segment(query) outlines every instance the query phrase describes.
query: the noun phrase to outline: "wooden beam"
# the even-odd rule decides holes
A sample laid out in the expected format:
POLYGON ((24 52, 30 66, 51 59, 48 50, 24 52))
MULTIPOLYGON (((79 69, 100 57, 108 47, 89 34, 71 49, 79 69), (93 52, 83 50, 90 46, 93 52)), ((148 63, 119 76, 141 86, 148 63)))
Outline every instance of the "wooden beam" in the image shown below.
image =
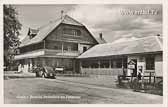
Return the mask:
POLYGON ((44 39, 44 48, 43 46, 44 50, 46 48, 45 44, 46 46, 45 41, 44 39))
POLYGON ((113 68, 111 66, 111 59, 109 59, 109 68, 113 68))
POLYGON ((64 48, 64 43, 62 41, 62 47, 61 48, 63 54, 64 48))
POLYGON ((101 68, 100 65, 101 64, 99 59, 98 62, 99 68, 98 66, 99 70, 101 68))

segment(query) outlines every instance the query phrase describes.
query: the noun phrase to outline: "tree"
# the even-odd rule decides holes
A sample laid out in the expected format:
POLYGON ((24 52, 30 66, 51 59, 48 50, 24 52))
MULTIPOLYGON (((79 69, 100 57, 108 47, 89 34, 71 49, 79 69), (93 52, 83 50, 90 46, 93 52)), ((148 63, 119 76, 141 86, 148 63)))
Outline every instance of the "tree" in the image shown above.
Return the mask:
POLYGON ((3 18, 4 20, 4 66, 10 66, 13 62, 13 57, 16 53, 16 51, 20 43, 19 39, 18 37, 20 33, 18 32, 21 30, 21 26, 22 26, 17 17, 18 13, 17 13, 15 8, 11 5, 4 5, 3 8, 4 6, 3 10, 4 14, 3 18))

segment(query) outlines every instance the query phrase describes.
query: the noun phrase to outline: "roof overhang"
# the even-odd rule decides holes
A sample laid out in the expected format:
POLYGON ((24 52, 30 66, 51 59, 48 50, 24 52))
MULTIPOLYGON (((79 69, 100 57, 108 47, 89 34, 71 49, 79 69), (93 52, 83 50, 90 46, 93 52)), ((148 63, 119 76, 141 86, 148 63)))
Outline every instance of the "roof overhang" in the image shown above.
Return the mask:
POLYGON ((133 56, 139 56, 143 55, 143 56, 152 54, 150 55, 161 54, 164 52, 162 51, 155 51, 153 52, 148 52, 134 53, 123 54, 119 54, 107 55, 97 56, 91 57, 93 56, 83 57, 80 56, 76 58, 78 59, 82 59, 80 60, 85 59, 95 59, 99 58, 99 59, 103 58, 107 58, 108 60, 109 57, 114 58, 120 58, 118 57, 122 58, 120 57, 133 56))

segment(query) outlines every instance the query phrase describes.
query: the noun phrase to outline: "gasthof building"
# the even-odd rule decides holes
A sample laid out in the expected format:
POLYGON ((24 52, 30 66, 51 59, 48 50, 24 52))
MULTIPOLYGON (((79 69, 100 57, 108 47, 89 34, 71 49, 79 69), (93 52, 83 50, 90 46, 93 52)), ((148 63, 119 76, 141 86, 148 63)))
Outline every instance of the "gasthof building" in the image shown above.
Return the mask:
POLYGON ((38 65, 56 67, 64 67, 66 71, 79 72, 79 64, 77 59, 76 58, 84 52, 95 45, 100 43, 104 43, 105 41, 102 37, 101 33, 100 36, 101 38, 95 39, 89 31, 84 25, 67 15, 63 15, 65 16, 61 16, 58 20, 51 21, 47 24, 37 29, 35 29, 29 28, 29 30, 26 37, 21 41, 21 44, 19 48, 19 54, 15 56, 15 60, 21 64, 23 65, 25 73, 31 70, 34 65, 38 65))

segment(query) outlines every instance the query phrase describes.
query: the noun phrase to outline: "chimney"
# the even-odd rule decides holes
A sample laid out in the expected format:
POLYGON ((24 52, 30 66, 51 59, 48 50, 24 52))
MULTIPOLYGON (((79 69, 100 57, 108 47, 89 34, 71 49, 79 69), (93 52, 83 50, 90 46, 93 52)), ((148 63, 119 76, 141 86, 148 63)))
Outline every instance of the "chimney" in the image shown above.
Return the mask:
POLYGON ((63 18, 64 11, 62 10, 61 10, 61 21, 63 18))
POLYGON ((99 33, 99 38, 102 40, 103 39, 102 34, 103 33, 99 33))

